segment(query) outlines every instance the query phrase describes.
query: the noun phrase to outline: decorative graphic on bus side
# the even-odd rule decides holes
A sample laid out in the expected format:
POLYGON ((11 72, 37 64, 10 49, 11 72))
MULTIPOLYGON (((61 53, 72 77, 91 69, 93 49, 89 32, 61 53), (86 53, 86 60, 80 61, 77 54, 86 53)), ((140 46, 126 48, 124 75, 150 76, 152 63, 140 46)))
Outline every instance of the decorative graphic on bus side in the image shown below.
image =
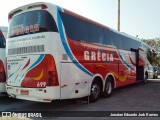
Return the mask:
POLYGON ((42 78, 44 73, 43 70, 42 70, 39 76, 32 79, 39 81, 37 80, 40 80, 42 78))

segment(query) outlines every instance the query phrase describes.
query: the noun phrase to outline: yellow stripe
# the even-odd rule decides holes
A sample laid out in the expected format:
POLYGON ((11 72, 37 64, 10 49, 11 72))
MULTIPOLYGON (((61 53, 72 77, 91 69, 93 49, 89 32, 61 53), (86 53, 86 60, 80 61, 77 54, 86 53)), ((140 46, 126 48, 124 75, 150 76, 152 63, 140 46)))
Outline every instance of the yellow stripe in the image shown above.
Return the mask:
POLYGON ((38 81, 39 80, 43 77, 43 70, 42 70, 39 76, 34 78, 33 79, 38 81))
POLYGON ((127 77, 125 76, 121 76, 117 74, 103 65, 97 65, 97 67, 100 67, 108 69, 111 73, 112 71, 112 75, 113 73, 114 75, 117 79, 120 79, 118 80, 123 82, 126 81, 127 77))

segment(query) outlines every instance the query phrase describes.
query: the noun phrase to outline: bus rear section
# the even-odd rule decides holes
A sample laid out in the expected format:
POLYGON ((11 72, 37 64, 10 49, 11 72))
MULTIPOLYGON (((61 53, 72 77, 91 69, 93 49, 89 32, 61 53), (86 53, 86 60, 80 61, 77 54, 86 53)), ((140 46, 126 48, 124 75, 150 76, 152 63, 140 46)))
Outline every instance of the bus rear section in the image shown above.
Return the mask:
POLYGON ((5 42, 6 44, 5 38, 3 33, 6 33, 7 29, 7 27, 0 27, 0 95, 6 94, 6 87, 5 86, 6 82, 5 67, 6 62, 4 61, 6 61, 5 54, 5 42))
POLYGON ((58 74, 56 64, 57 63, 56 58, 56 49, 54 46, 56 43, 56 39, 58 39, 58 30, 55 22, 53 17, 54 13, 52 14, 47 11, 48 9, 46 5, 40 3, 38 4, 32 4, 22 7, 18 8, 19 13, 13 15, 12 13, 15 13, 15 11, 12 11, 9 16, 11 15, 9 22, 9 28, 7 48, 7 70, 8 74, 7 83, 7 92, 10 97, 27 100, 37 101, 44 102, 50 102, 54 99, 60 99, 60 89, 59 85, 58 74), (25 9, 28 8, 28 10, 25 9))

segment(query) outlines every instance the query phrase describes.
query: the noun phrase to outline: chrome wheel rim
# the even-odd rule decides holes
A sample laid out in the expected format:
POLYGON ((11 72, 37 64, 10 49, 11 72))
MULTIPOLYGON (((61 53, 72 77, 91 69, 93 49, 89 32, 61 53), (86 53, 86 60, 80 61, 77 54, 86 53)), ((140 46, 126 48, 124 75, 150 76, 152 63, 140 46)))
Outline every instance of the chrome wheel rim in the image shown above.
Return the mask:
POLYGON ((96 98, 98 97, 100 93, 100 89, 98 85, 96 84, 95 83, 92 87, 92 89, 91 89, 93 97, 96 98))

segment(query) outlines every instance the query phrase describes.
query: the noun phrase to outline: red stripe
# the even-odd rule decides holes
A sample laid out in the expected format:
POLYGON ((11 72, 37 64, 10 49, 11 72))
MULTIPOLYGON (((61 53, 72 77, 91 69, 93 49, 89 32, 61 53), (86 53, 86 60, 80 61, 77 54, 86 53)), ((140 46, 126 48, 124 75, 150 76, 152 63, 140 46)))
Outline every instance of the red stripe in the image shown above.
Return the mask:
POLYGON ((27 63, 23 68, 22 70, 26 68, 30 63, 30 58, 27 63))

